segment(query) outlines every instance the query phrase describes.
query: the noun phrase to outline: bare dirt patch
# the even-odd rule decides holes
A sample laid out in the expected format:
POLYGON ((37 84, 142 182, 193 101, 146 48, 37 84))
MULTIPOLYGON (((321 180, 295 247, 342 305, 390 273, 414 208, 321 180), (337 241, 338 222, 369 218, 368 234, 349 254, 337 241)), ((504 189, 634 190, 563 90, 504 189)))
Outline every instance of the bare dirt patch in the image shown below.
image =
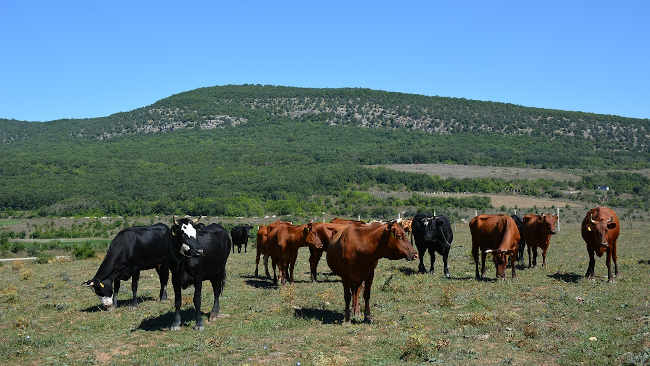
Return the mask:
POLYGON ((522 168, 487 166, 447 164, 387 164, 385 165, 372 165, 368 167, 382 167, 399 171, 426 174, 439 176, 443 178, 500 178, 508 180, 519 179, 545 179, 565 181, 578 181, 582 178, 577 175, 559 170, 543 169, 522 168))

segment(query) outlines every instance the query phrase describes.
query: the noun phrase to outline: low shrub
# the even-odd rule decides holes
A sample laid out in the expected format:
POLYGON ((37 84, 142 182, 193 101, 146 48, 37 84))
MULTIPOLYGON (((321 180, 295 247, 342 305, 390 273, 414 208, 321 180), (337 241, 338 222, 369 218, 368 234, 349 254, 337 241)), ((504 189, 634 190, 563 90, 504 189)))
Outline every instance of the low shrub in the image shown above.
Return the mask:
POLYGON ((89 242, 84 242, 83 244, 77 245, 73 248, 73 256, 77 259, 85 259, 95 257, 95 250, 91 243, 89 242))

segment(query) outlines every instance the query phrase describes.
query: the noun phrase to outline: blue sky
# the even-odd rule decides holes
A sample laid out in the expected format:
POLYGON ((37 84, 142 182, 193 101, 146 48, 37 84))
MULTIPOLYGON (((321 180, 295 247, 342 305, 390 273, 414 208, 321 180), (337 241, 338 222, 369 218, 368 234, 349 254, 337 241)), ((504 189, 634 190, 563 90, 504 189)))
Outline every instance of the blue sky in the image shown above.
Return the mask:
POLYGON ((0 117, 33 120, 102 116, 143 106, 175 93, 204 86, 251 83, 314 87, 363 87, 394 91, 506 102, 533 106, 650 118, 650 1, 500 1, 344 2, 278 1, 194 2, 98 1, 22 1, 0 0, 0 117))

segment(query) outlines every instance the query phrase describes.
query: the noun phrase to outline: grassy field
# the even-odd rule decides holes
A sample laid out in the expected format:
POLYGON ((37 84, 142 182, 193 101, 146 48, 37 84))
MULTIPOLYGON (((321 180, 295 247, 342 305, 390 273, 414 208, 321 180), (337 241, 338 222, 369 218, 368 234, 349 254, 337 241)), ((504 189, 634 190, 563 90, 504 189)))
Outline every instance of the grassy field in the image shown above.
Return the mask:
MULTIPOLYGON (((326 262, 322 260, 319 267, 320 283, 309 283, 307 250, 302 248, 296 270, 296 283, 278 288, 266 280, 252 277, 255 254, 250 246, 247 254, 231 254, 228 264, 229 277, 221 302, 222 317, 206 325, 203 333, 192 330, 191 289, 183 291, 184 327, 178 332, 168 331, 172 318, 172 299, 161 302, 156 301, 158 280, 153 270, 141 275, 139 295, 142 301, 136 309, 125 305, 111 312, 99 311, 97 297, 79 283, 91 278, 100 263, 100 259, 44 264, 6 264, 0 267, 0 356, 5 364, 188 364, 345 365, 439 364, 506 365, 641 364, 650 357, 649 297, 650 253, 648 249, 649 223, 634 223, 633 227, 624 226, 619 243, 619 277, 614 284, 607 284, 604 258, 597 259, 595 281, 582 279, 587 266, 587 254, 576 224, 566 226, 552 239, 547 269, 520 270, 516 280, 475 282, 469 232, 465 225, 458 228, 450 257, 451 281, 443 278, 440 257, 434 274, 416 274, 417 262, 381 260, 377 269, 372 295, 374 324, 342 324, 344 303, 341 285, 337 277, 330 276, 326 262)), ((212 307, 211 287, 206 282, 203 294, 203 311, 212 307)), ((125 283, 120 295, 121 305, 130 299, 130 285, 125 283)), ((487 275, 494 279, 494 267, 489 263, 487 275)))

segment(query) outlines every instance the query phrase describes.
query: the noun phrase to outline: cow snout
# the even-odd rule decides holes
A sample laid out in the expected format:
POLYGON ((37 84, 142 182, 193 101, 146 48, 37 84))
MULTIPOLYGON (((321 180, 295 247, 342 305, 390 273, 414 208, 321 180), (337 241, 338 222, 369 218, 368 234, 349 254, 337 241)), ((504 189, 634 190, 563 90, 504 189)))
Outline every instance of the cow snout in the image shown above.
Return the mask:
POLYGON ((602 242, 600 245, 604 247, 609 247, 609 243, 607 242, 602 242))
POLYGON ((113 298, 111 297, 100 297, 101 301, 104 306, 108 308, 112 306, 113 304, 113 298))
POLYGON ((409 256, 407 258, 408 261, 412 261, 413 260, 418 259, 418 253, 416 251, 412 251, 414 252, 411 252, 409 256))

